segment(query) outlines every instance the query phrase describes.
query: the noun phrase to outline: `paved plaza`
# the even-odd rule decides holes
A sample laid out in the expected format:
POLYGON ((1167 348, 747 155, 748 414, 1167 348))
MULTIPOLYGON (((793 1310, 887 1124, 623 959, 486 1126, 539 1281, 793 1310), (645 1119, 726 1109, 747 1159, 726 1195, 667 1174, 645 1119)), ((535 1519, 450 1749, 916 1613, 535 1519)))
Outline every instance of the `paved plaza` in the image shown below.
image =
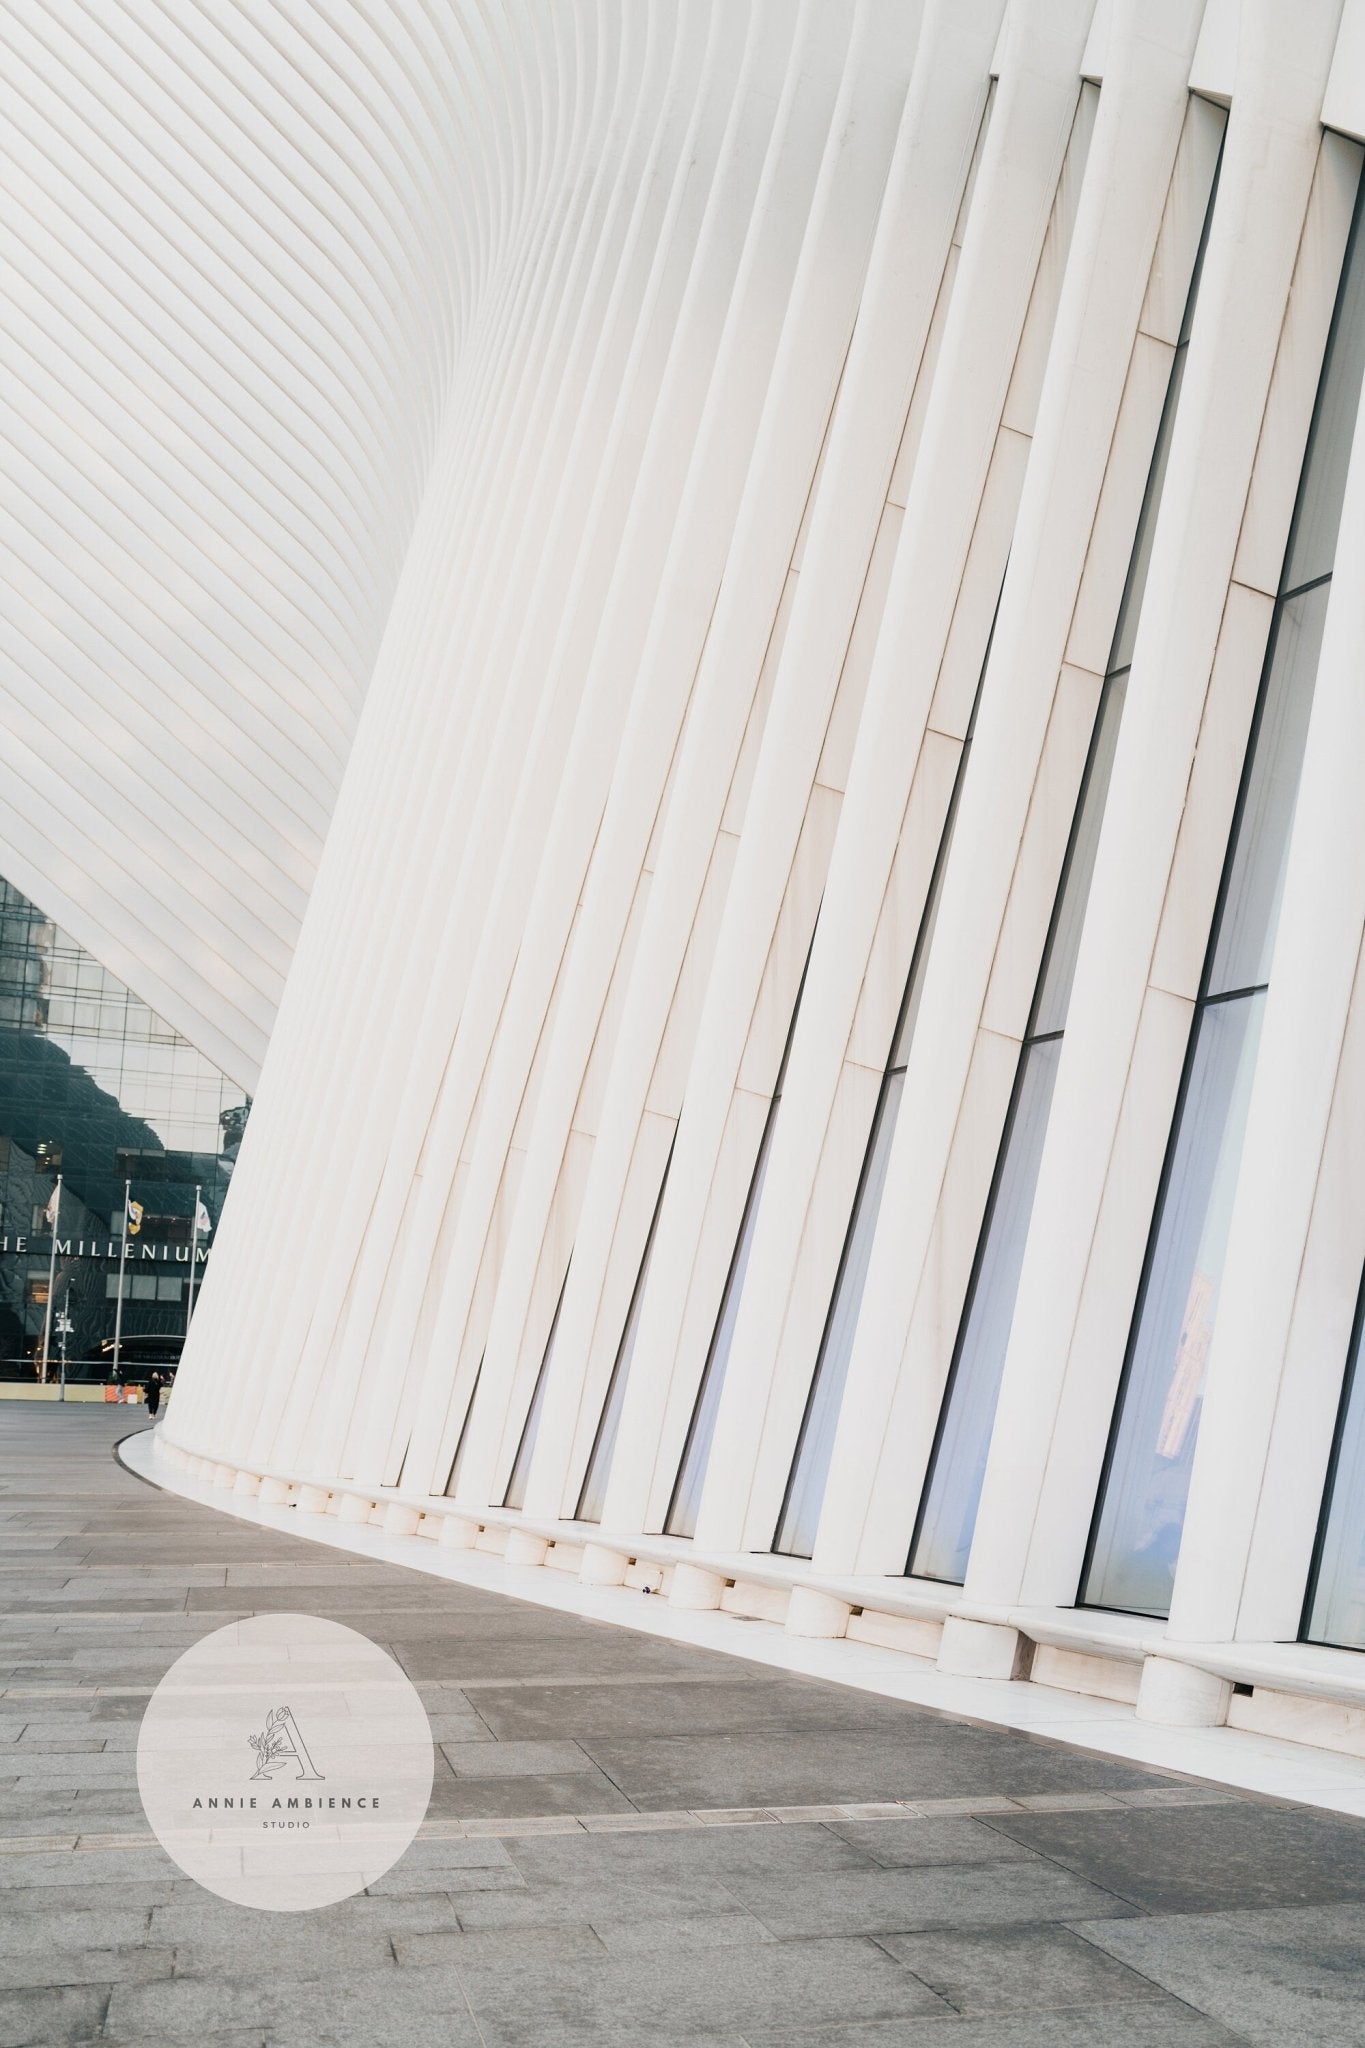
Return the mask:
POLYGON ((140 1416, 120 1409, 0 1403, 3 1819, 0 1836, 0 2048, 63 2043, 499 2048, 1177 2048, 1365 2042, 1365 1823, 1200 1785, 1026 1735, 989 1728, 291 1539, 159 1492, 120 1468, 111 1450, 140 1416), (148 1694, 184 1647, 231 1619, 275 1609, 344 1621, 388 1648, 420 1689, 439 1749, 429 1823, 402 1861, 366 1894, 312 1914, 265 1914, 226 1905, 184 1878, 146 1830, 134 1778, 137 1728, 148 1694))

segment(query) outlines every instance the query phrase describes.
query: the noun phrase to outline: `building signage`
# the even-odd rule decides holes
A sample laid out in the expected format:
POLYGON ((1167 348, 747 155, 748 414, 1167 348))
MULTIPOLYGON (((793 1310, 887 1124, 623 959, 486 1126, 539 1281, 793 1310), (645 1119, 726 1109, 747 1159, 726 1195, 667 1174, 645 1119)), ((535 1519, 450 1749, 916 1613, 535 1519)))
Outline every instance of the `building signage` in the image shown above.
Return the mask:
MULTIPOLYGON (((55 1246, 56 1257, 117 1261, 123 1253, 122 1240, 112 1238, 64 1239, 57 1238, 55 1246)), ((126 1253, 126 1264, 130 1266, 138 1262, 190 1263, 190 1245, 139 1244, 129 1241, 126 1253)), ((0 1254, 33 1255, 39 1250, 39 1240, 31 1245, 28 1235, 2 1235, 0 1239, 0 1254)), ((195 1266, 206 1263, 209 1247, 201 1244, 195 1250, 195 1266)), ((50 1252, 52 1241, 48 1239, 41 1247, 45 1253, 50 1252)))

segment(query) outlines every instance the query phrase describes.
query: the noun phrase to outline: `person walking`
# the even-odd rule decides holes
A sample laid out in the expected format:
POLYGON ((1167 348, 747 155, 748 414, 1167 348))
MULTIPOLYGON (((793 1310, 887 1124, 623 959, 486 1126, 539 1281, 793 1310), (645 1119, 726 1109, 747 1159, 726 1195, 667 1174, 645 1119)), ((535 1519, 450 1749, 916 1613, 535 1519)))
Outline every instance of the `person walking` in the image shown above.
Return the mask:
POLYGON ((146 1384, 145 1395, 147 1411, 150 1418, 155 1420, 159 1409, 163 1384, 162 1377, 158 1371, 154 1369, 149 1376, 146 1384))

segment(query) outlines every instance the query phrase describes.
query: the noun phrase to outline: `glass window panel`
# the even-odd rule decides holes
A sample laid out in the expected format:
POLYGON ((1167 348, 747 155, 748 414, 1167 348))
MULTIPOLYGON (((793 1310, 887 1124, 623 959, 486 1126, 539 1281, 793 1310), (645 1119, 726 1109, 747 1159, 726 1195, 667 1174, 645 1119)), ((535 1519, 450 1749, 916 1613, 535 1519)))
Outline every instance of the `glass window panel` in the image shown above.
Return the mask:
POLYGON ((962 1584, 974 1529, 1061 1048, 1061 1039, 1046 1039, 1027 1047, 1021 1056, 1014 1110, 997 1170, 997 1180, 978 1258, 978 1268, 960 1335, 909 1568, 916 1575, 962 1584))
MULTIPOLYGON (((1109 663, 1110 671, 1131 665, 1173 435, 1187 353, 1183 342, 1175 351, 1126 582, 1109 663)), ((1193 302, 1193 287, 1187 306, 1193 302)))
POLYGON ((600 1523, 617 1440, 639 1321, 637 1305, 634 1301, 616 1360, 576 1511, 576 1519, 592 1523, 600 1523))
POLYGON ((1221 169, 1221 146, 1219 165, 1215 170, 1171 369, 1122 604, 1108 667, 1109 672, 1130 666, 1150 562, 1153 541, 1172 441, 1176 414, 1202 276, 1221 169))
POLYGON ((654 1240, 669 1175, 666 1165, 602 1412, 576 1510, 576 1519, 600 1524, 641 1317, 654 1240))
POLYGON ((813 934, 796 997, 736 1243, 665 1524, 667 1533, 693 1536, 721 1395, 759 1213, 775 1125, 814 941, 813 934))
POLYGON ((1362 1352, 1365 1348, 1365 1316, 1358 1314, 1349 1363, 1344 1408, 1333 1464, 1326 1491, 1324 1525, 1304 1631, 1307 1640, 1365 1650, 1365 1373, 1362 1369, 1362 1352))
POLYGON ((537 1377, 532 1399, 514 1461, 503 1503, 505 1507, 519 1509, 524 1506, 526 1486, 540 1423, 562 1305, 566 1280, 562 1287, 537 1377))
POLYGON ((475 1375, 464 1417, 460 1429, 450 1472, 446 1483, 445 1492, 447 1496, 454 1496, 457 1490, 461 1465, 481 1378, 483 1360, 481 1356, 475 1375))
POLYGON ((926 964, 931 950, 939 913, 949 852, 951 848, 966 760, 970 751, 970 739, 962 750, 940 846, 921 923, 889 1064, 890 1070, 903 1071, 907 1065, 921 1003, 926 964))
POLYGON ((1126 693, 1127 672, 1109 678, 1101 693, 1083 791, 1078 806, 1063 879, 1058 896, 1029 1028, 1031 1036, 1064 1030, 1126 693))
POLYGON ((904 1070, 888 1073, 883 1088, 862 1181, 856 1200, 787 1491, 773 1546, 778 1553, 807 1558, 812 1556, 829 1470, 829 1466, 884 1188, 889 1157, 904 1084, 904 1070))
POLYGON ((1084 1593, 1086 1603, 1161 1616, 1168 1612, 1197 1434, 1207 1356, 1212 1338, 1264 1001, 1259 993, 1203 1007, 1199 1018, 1130 1351, 1084 1593))
POLYGON ((1268 977, 1330 586, 1322 583, 1302 595, 1282 602, 1276 612, 1270 658, 1238 816, 1207 990, 1211 994, 1263 985, 1268 977))
POLYGON ((828 1477, 829 1465, 883 1192, 886 1168, 923 991, 925 971, 935 934, 980 702, 994 639, 994 618, 961 748, 866 1158, 823 1336, 774 1544, 777 1551, 798 1556, 810 1556, 828 1477))
MULTIPOLYGON (((1091 744, 1020 1062, 1014 1098, 958 1338, 908 1571, 952 1583, 963 1583, 975 1526, 1061 1048, 1126 695, 1128 672, 1144 595, 1182 386, 1187 340, 1198 291, 1205 243, 1201 238, 1177 346, 1171 364, 1106 678, 1098 701, 1091 744)), ((1215 198, 1211 192, 1205 218, 1205 239, 1215 198)))
POLYGON ((931 951, 940 910, 947 865, 952 846, 983 687, 993 645, 995 622, 994 617, 955 774, 931 881, 917 936, 888 1070, 902 1070, 907 1066, 922 996, 926 964, 931 951))
POLYGON ((1332 571, 1349 458, 1352 446, 1365 362, 1365 259, 1359 205, 1322 375, 1281 587, 1285 592, 1332 571))
POLYGON ((694 1532, 726 1369, 743 1295, 745 1277, 754 1239, 775 1125, 778 1096, 773 1096, 720 1309, 666 1523, 667 1533, 691 1537, 694 1532))

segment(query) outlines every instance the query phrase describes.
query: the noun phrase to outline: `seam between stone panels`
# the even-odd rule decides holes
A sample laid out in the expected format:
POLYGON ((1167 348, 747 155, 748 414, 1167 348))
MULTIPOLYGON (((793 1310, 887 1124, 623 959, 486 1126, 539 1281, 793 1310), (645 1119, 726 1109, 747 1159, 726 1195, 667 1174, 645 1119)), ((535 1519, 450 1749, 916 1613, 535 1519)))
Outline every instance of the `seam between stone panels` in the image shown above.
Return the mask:
MULTIPOLYGON (((671 1832, 681 1830, 824 1824, 831 1822, 1021 1816, 1079 1811, 1124 1814, 1138 1807, 1179 1809, 1196 1805, 1243 1803, 1236 1793, 1178 1787, 1087 1794, 1023 1795, 1018 1801, 1005 1795, 879 1802, 569 1815, 555 1814, 425 1821, 415 1839, 428 1842, 539 1835, 671 1832)), ((131 1850, 157 1845, 152 1833, 81 1833, 43 1836, 0 1838, 0 1856, 131 1850)))

